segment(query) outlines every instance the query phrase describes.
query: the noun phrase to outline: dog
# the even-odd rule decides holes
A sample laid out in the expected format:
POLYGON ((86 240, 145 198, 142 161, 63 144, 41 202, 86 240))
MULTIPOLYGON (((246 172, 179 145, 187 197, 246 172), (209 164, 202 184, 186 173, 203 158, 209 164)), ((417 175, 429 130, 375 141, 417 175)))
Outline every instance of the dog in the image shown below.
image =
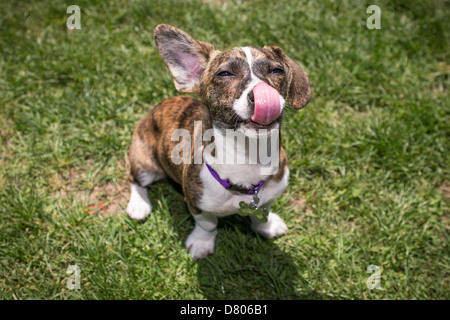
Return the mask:
POLYGON ((282 147, 271 143, 279 141, 282 118, 287 105, 297 110, 306 106, 311 97, 311 89, 307 73, 302 69, 277 46, 252 47, 235 47, 227 51, 216 50, 212 44, 194 39, 182 30, 166 24, 160 24, 154 31, 155 42, 162 59, 172 74, 175 86, 179 92, 196 94, 201 100, 188 96, 179 96, 168 98, 153 108, 135 127, 129 152, 131 196, 126 210, 130 218, 143 221, 151 213, 152 207, 146 187, 159 180, 169 178, 181 185, 187 206, 195 221, 195 226, 185 243, 191 257, 196 260, 213 253, 217 232, 218 218, 234 214, 246 213, 250 215, 252 229, 264 237, 271 238, 279 237, 288 231, 286 224, 277 214, 270 211, 270 206, 288 185, 289 173, 286 155, 282 147), (267 151, 277 160, 270 164, 252 156, 251 147, 263 141, 271 141, 267 151), (192 138, 186 137, 184 145, 174 138, 174 132, 188 133, 192 138), (183 152, 182 161, 175 157, 183 152), (246 161, 235 162, 238 157, 246 161), (210 140, 200 139, 208 135, 210 140), (229 138, 228 132, 234 133, 229 138))

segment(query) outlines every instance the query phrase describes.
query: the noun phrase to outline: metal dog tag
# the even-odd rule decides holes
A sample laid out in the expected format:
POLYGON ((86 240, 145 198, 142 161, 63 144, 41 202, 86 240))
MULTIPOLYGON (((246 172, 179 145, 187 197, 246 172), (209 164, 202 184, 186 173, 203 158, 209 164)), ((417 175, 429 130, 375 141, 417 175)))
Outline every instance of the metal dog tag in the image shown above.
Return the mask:
POLYGON ((243 216, 254 216, 260 220, 262 222, 267 222, 268 211, 267 208, 258 208, 259 201, 259 197, 257 195, 258 192, 255 189, 255 193, 251 196, 253 196, 252 200, 250 204, 248 204, 243 201, 242 200, 239 204, 240 208, 237 213, 243 216))

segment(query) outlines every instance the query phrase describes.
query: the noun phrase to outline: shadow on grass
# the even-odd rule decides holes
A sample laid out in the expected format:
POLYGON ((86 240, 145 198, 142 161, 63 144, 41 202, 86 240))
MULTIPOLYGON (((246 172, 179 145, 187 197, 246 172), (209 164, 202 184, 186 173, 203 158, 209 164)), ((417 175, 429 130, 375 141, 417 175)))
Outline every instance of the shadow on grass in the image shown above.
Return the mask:
MULTIPOLYGON (((300 273, 290 254, 280 249, 274 241, 262 238, 250 229, 250 218, 235 215, 219 219, 218 234, 215 244, 215 253, 203 259, 198 261, 197 275, 199 288, 204 297, 208 299, 295 299, 320 299, 323 297, 318 293, 308 289, 308 284, 300 278, 300 273)), ((172 182, 162 182, 150 187, 150 199, 159 199, 164 196, 170 205, 170 213, 174 230, 179 236, 180 245, 184 247, 184 242, 194 227, 194 221, 183 201, 183 195, 180 187, 172 182)))

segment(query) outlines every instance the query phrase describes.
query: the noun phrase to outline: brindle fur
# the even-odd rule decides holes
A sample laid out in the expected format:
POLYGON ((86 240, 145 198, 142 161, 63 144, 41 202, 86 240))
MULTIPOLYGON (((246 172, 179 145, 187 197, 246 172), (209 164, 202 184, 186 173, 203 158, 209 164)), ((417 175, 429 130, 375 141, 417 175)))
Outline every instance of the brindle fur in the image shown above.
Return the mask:
MULTIPOLYGON (((139 122, 133 134, 129 155, 130 161, 130 182, 141 184, 139 180, 139 172, 152 172, 158 180, 167 176, 181 185, 189 209, 192 214, 201 214, 198 204, 203 188, 199 175, 204 164, 194 164, 194 144, 192 140, 191 164, 183 164, 177 165, 172 162, 171 155, 172 150, 180 141, 170 141, 174 130, 184 128, 194 137, 194 121, 202 121, 202 133, 213 126, 224 129, 235 129, 244 119, 238 118, 232 108, 234 100, 238 99, 251 80, 250 73, 245 54, 240 48, 236 47, 224 52, 217 51, 211 44, 196 40, 180 30, 168 25, 159 25, 155 31, 155 39, 162 57, 172 73, 174 64, 179 63, 173 53, 167 50, 167 43, 174 41, 181 41, 187 45, 179 48, 180 54, 187 53, 197 56, 202 63, 195 68, 201 71, 200 81, 190 88, 188 83, 174 79, 175 85, 179 91, 198 94, 200 100, 185 96, 172 97, 165 100, 148 113, 146 117, 139 122), (216 77, 217 73, 225 69, 233 72, 236 76, 232 78, 216 77)), ((252 47, 254 66, 253 71, 256 76, 276 89, 294 109, 300 109, 308 103, 311 95, 307 74, 277 47, 267 46, 261 49, 252 47), (285 72, 273 74, 269 72, 275 68, 281 68, 285 72)), ((280 146, 280 162, 278 172, 268 179, 278 183, 283 177, 287 168, 287 159, 284 150, 280 146)), ((202 146, 211 143, 203 141, 202 146)))

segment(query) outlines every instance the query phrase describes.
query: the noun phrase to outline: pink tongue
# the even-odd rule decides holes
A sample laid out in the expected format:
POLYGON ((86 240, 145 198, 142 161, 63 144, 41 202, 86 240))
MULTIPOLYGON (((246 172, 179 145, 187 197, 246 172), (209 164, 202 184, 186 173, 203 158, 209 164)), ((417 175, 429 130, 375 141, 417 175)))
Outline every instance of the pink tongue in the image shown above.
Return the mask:
POLYGON ((263 125, 267 125, 279 117, 280 109, 280 102, 279 95, 278 91, 269 85, 262 81, 253 88, 254 100, 254 114, 251 120, 259 124, 263 125))

